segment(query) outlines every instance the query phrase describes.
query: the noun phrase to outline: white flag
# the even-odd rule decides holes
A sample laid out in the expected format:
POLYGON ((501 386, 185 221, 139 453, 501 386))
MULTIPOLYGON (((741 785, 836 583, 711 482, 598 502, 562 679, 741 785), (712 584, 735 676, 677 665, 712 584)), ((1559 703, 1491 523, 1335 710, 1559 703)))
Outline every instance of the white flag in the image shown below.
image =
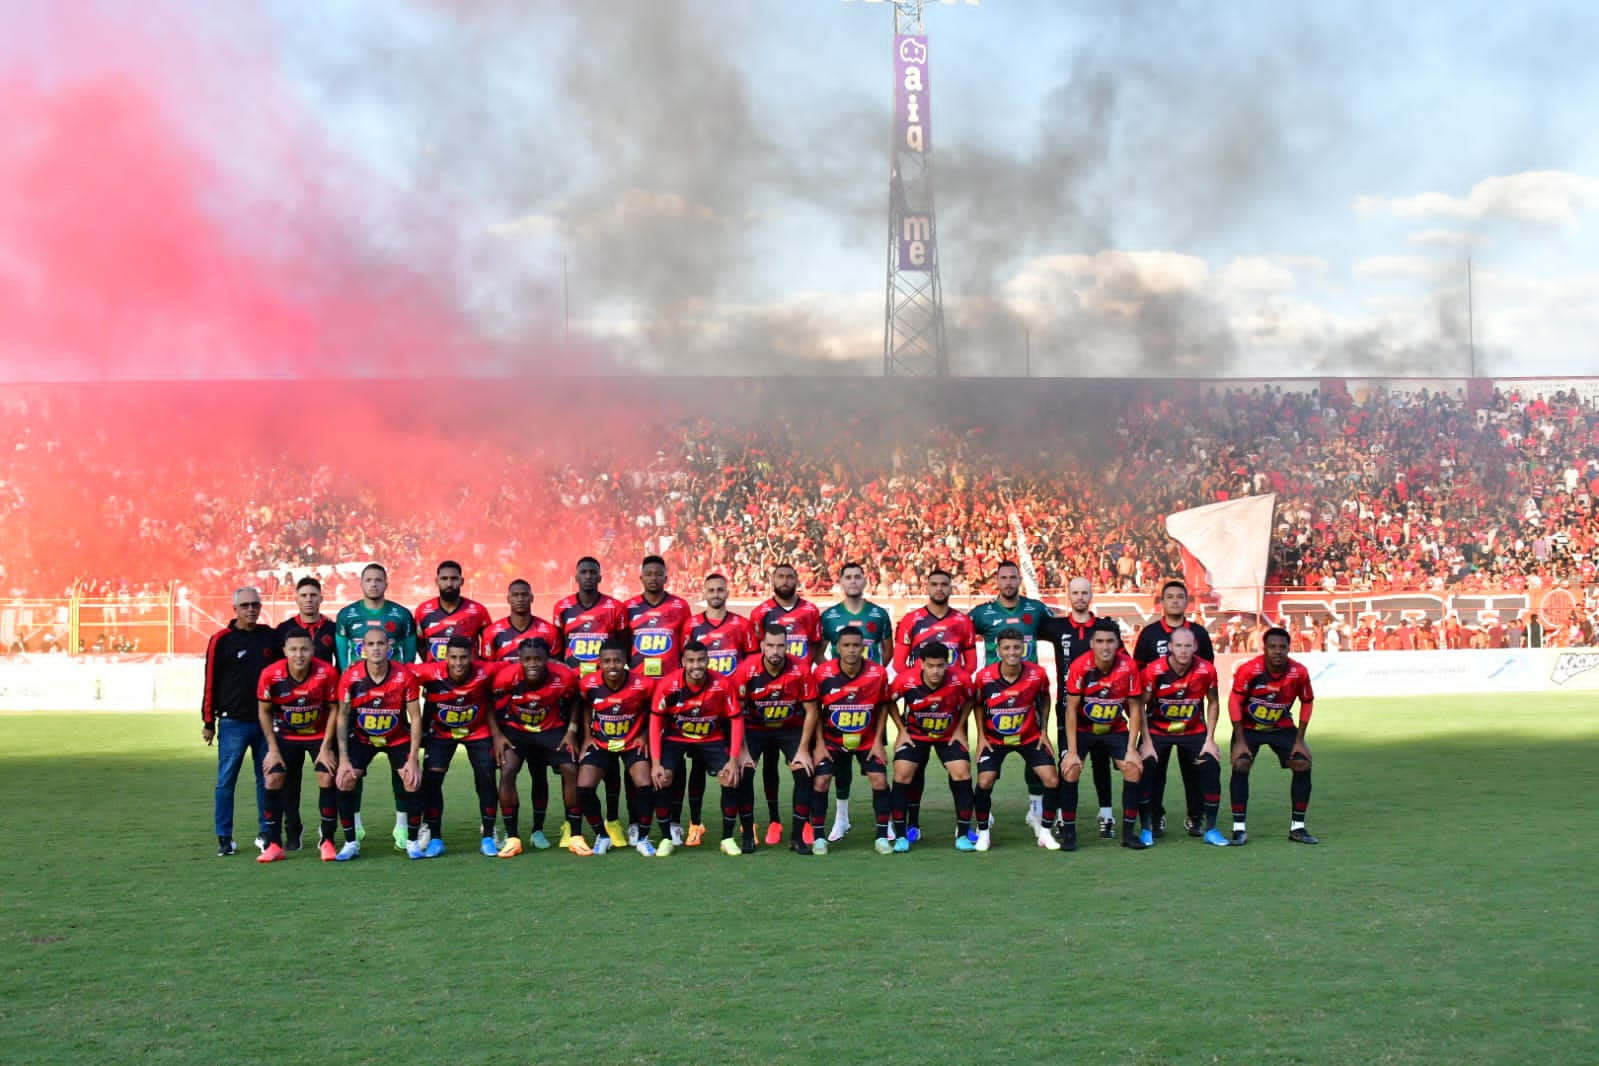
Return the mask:
POLYGON ((1166 517, 1166 529, 1205 570, 1207 583, 1217 595, 1221 611, 1257 612, 1262 602, 1268 563, 1275 501, 1275 493, 1224 501, 1175 513, 1166 517))

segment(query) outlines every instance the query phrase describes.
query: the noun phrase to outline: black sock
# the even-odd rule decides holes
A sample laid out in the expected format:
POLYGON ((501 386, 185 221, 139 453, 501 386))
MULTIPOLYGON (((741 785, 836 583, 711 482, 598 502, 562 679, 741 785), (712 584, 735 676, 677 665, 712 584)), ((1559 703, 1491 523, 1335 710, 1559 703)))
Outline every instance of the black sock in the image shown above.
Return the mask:
MULTIPOLYGON (((1110 808, 1112 804, 1112 768, 1108 757, 1097 754, 1091 759, 1091 773, 1099 808, 1110 808)), ((1072 808, 1075 812, 1075 803, 1072 808)))
POLYGON ((423 782, 419 793, 426 822, 430 831, 435 838, 442 838, 443 779, 445 773, 433 771, 425 771, 423 777, 423 782))
MULTIPOLYGON (((675 774, 664 808, 660 805, 661 795, 657 792, 657 801, 656 818, 661 824, 676 823, 681 824, 686 787, 685 777, 692 775, 692 768, 687 768, 675 774)), ((697 766, 697 760, 693 765, 697 766)))
MULTIPOLYGON (((534 831, 541 831, 545 825, 550 797, 548 772, 543 765, 530 763, 528 767, 530 775, 530 805, 532 809, 532 827, 534 831)), ((520 835, 508 824, 507 829, 508 837, 520 835)))
POLYGON ((815 785, 813 777, 810 799, 809 814, 813 830, 814 837, 819 840, 826 840, 826 814, 828 806, 828 790, 824 788, 818 789, 815 785))
POLYGON ((1249 796, 1249 774, 1235 769, 1230 777, 1230 797, 1234 823, 1239 824, 1246 822, 1246 813, 1249 796))
POLYGON ((752 792, 753 788, 752 775, 745 774, 739 783, 731 788, 724 786, 721 792, 722 829, 721 833, 722 839, 729 839, 733 837, 738 818, 739 809, 744 800, 742 794, 747 789, 752 792))
POLYGON ((762 761, 762 782, 769 815, 768 822, 781 822, 781 815, 779 804, 779 752, 776 745, 769 749, 762 761))
POLYGON ((979 832, 989 830, 990 815, 992 807, 992 790, 978 785, 974 790, 976 823, 979 832))
POLYGON ((841 803, 846 802, 851 798, 854 767, 853 760, 847 758, 835 761, 832 789, 841 803))
POLYGON ((494 837, 498 807, 498 789, 495 768, 491 765, 486 767, 473 767, 474 783, 480 807, 480 828, 482 838, 490 838, 494 837))
POLYGON ((604 769, 603 780, 605 790, 606 821, 618 821, 620 812, 621 776, 617 761, 613 759, 610 765, 604 769))
MULTIPOLYGON (((707 775, 704 763, 696 759, 688 778, 687 787, 687 797, 691 824, 703 825, 703 816, 704 800, 707 788, 707 775)), ((682 804, 680 795, 676 808, 675 821, 680 816, 682 804)))
POLYGON ((1062 822, 1067 825, 1075 826, 1079 796, 1079 782, 1062 778, 1060 789, 1060 817, 1062 822))
POLYGON ((655 802, 653 786, 641 786, 635 785, 635 794, 633 802, 634 817, 633 822, 639 826, 641 839, 647 838, 653 821, 655 802))
MULTIPOLYGON (((394 801, 394 808, 396 812, 403 812, 407 810, 406 791, 398 770, 391 762, 391 773, 390 777, 391 791, 394 801)), ((424 752, 417 752, 419 763, 425 763, 424 752)))
POLYGON ((1307 769, 1302 771, 1293 771, 1291 781, 1291 795, 1292 807, 1291 814, 1292 824, 1303 824, 1305 819, 1312 787, 1311 776, 1311 771, 1307 769))
POLYGON ((519 826, 519 804, 515 803, 508 805, 502 803, 500 807, 500 814, 505 830, 507 840, 514 839, 520 837, 519 826))
POLYGON ((267 788, 265 792, 264 829, 264 837, 267 844, 281 844, 283 792, 281 788, 277 789, 267 788))
POLYGON ((892 802, 888 788, 880 789, 874 788, 872 794, 876 833, 877 838, 887 838, 892 808, 892 802))
POLYGON ((1054 788, 1046 788, 1043 795, 1043 808, 1041 818, 1041 824, 1045 829, 1053 828, 1057 819, 1057 815, 1061 802, 1059 784, 1054 788))
POLYGON ((1219 810, 1220 792, 1220 767, 1216 761, 1208 758, 1196 765, 1195 769, 1202 798, 1202 817, 1204 830, 1215 830, 1219 810))
POLYGON ((891 822, 897 835, 903 835, 907 827, 908 784, 895 781, 892 785, 889 792, 890 802, 891 822))
MULTIPOLYGON (((597 787, 579 786, 577 790, 580 810, 584 819, 595 833, 597 838, 605 833, 597 787)), ((574 827, 574 836, 581 836, 581 827, 574 827)))
POLYGON ((792 840, 802 840, 803 829, 810 821, 810 806, 812 795, 812 779, 809 772, 802 770, 792 771, 793 782, 792 801, 793 816, 792 825, 792 840))
POLYGON ((338 793, 335 786, 330 785, 326 787, 319 786, 319 832, 321 841, 334 841, 338 815, 338 793))
POLYGON ((568 828, 572 837, 580 837, 582 833, 582 809, 580 804, 574 804, 566 807, 565 814, 568 828))
POLYGON ((970 831, 974 803, 973 784, 970 779, 958 781, 951 780, 951 786, 956 815, 957 832, 961 835, 965 835, 970 831))
POLYGON ((355 816, 358 810, 357 790, 345 791, 338 792, 337 802, 338 816, 346 843, 356 841, 355 816))
POLYGON ((422 798, 419 791, 405 793, 406 806, 407 836, 409 842, 414 842, 418 841, 422 819, 422 798))
POLYGON ((1130 838, 1136 835, 1138 830, 1139 809, 1142 797, 1141 783, 1124 780, 1122 797, 1123 817, 1123 838, 1130 838))

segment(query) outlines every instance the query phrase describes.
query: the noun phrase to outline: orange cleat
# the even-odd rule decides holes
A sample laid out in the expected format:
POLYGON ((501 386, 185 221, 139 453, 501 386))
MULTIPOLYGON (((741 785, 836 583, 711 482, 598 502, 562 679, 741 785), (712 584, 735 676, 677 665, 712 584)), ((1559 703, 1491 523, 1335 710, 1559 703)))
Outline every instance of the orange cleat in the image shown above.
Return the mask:
POLYGON ((768 846, 774 846, 781 843, 783 836, 783 828, 780 823, 775 821, 768 824, 765 836, 765 844, 768 846))
POLYGON ((331 840, 323 840, 319 846, 319 854, 322 861, 327 862, 336 861, 338 850, 331 840))
POLYGON ((706 831, 706 827, 701 824, 691 824, 688 830, 685 842, 685 846, 692 847, 697 847, 702 845, 706 831))
POLYGON ((514 857, 523 853, 523 846, 519 837, 513 835, 507 837, 503 845, 498 849, 497 857, 504 858, 514 857))
POLYGON ((284 860, 287 856, 284 850, 278 843, 271 843, 266 846, 258 857, 258 863, 267 863, 284 860))
POLYGON ((593 853, 592 849, 583 836, 579 835, 574 835, 571 840, 568 850, 573 854, 579 856, 591 856, 593 853))

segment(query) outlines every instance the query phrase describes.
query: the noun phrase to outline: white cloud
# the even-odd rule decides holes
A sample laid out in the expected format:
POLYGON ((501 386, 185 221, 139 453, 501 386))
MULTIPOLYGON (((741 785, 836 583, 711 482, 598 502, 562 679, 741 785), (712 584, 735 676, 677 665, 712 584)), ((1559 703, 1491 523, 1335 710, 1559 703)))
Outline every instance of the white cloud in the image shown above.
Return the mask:
POLYGON ((1431 191, 1408 197, 1359 196, 1353 205, 1359 213, 1386 213, 1401 217, 1451 217, 1472 219, 1501 218, 1551 224, 1572 222, 1581 214, 1599 210, 1599 179, 1563 171, 1528 171, 1510 175, 1490 177, 1480 181, 1463 197, 1431 191))
POLYGON ((1221 272, 1217 280, 1223 287, 1242 292, 1280 292, 1292 289, 1294 285, 1293 273, 1285 266, 1261 257, 1242 257, 1233 260, 1221 272))
POLYGON ((1355 276, 1363 278, 1409 278, 1431 280, 1441 273, 1443 265, 1433 259, 1417 256, 1377 256, 1357 261, 1351 269, 1355 276))
POLYGON ((1472 235, 1462 231, 1444 228, 1435 228, 1410 234, 1406 238, 1407 242, 1415 245, 1445 247, 1460 247, 1474 244, 1474 239, 1472 235))

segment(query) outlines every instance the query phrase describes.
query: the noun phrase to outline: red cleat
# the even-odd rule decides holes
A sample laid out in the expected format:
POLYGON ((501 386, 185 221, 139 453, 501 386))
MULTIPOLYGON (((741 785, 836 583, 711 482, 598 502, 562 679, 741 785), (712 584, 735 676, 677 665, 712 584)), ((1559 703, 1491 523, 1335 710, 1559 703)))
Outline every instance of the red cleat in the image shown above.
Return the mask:
POLYGON ((267 845, 257 859, 258 863, 267 863, 284 860, 287 856, 284 850, 278 843, 272 843, 267 845))
POLYGON ((768 846, 774 846, 782 842, 783 834, 783 828, 781 824, 776 821, 769 823, 765 836, 765 844, 768 846))
POLYGON ((802 834, 802 840, 805 845, 812 845, 815 841, 815 834, 813 826, 808 821, 803 825, 802 834))

